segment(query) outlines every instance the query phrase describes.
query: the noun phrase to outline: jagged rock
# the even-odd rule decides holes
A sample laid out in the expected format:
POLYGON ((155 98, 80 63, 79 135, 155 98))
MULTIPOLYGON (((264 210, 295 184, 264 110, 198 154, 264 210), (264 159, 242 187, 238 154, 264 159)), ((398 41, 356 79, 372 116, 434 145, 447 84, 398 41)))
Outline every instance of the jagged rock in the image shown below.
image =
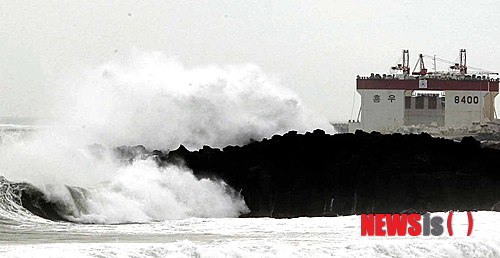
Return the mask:
POLYGON ((181 159, 191 168, 198 177, 215 177, 223 179, 236 190, 240 190, 252 212, 246 216, 261 216, 284 217, 358 214, 368 212, 395 213, 411 209, 416 212, 458 210, 489 210, 500 197, 500 175, 495 164, 500 154, 500 150, 481 147, 481 143, 471 137, 466 137, 460 142, 439 138, 434 138, 425 133, 405 135, 399 134, 385 135, 375 132, 369 133, 358 131, 354 134, 329 135, 320 130, 316 130, 312 133, 300 134, 291 132, 281 136, 277 135, 259 142, 255 141, 245 146, 226 146, 222 151, 205 146, 201 150, 191 152, 182 147, 169 153, 165 161, 169 163, 181 159))

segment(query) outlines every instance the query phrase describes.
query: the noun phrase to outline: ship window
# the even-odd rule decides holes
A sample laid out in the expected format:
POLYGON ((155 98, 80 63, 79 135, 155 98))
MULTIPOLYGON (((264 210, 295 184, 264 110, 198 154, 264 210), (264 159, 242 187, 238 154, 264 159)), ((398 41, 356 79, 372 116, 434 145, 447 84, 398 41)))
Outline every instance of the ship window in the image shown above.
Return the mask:
POLYGON ((435 97, 431 97, 429 98, 428 99, 428 109, 436 109, 437 107, 437 98, 435 97))
POLYGON ((411 109, 411 97, 405 97, 405 109, 411 109))
POLYGON ((424 97, 422 96, 418 96, 417 98, 416 96, 415 108, 418 109, 423 109, 424 107, 424 97))

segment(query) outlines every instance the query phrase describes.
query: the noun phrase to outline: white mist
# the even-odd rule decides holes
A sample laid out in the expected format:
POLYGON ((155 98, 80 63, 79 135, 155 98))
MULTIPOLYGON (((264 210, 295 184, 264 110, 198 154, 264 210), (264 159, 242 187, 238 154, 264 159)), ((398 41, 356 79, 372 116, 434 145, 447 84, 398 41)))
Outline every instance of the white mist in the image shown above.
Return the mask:
POLYGON ((150 149, 173 149, 182 144, 191 149, 196 149, 206 145, 214 147, 244 144, 251 139, 260 139, 292 130, 304 131, 330 127, 326 121, 308 113, 294 94, 270 80, 257 66, 249 65, 188 69, 175 60, 166 58, 159 53, 147 54, 135 53, 125 62, 110 62, 88 72, 82 79, 69 81, 57 90, 59 101, 54 104, 54 126, 37 129, 34 133, 16 141, 0 144, 0 174, 15 182, 28 182, 39 188, 53 201, 63 203, 69 211, 68 218, 75 221, 91 223, 113 223, 153 221, 194 217, 236 217, 248 210, 242 198, 222 182, 213 180, 195 178, 189 169, 170 166, 161 168, 151 161, 136 161, 127 166, 122 165, 108 150, 97 154, 87 147, 91 144, 100 144, 106 149, 124 145, 131 146, 141 144, 150 149), (66 186, 85 188, 84 208, 79 208, 66 186))

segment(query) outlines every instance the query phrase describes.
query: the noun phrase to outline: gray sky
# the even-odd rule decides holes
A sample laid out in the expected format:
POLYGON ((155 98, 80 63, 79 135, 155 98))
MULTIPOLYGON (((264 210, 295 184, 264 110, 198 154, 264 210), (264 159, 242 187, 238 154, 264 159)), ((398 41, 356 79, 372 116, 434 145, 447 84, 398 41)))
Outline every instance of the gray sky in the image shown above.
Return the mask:
POLYGON ((61 78, 82 76, 83 71, 130 53, 131 49, 148 51, 159 50, 189 66, 253 63, 259 65, 267 74, 279 79, 282 84, 298 94, 307 107, 336 121, 347 120, 351 113, 356 74, 384 73, 400 59, 401 48, 410 48, 412 67, 417 53, 435 54, 440 57, 454 61, 458 55, 458 48, 467 48, 469 65, 500 72, 500 51, 497 45, 500 40, 500 28, 498 24, 500 1, 409 1, 405 0, 351 1, 123 1, 3 1, 0 5, 0 116, 45 116, 50 105, 49 96, 54 84, 61 78))

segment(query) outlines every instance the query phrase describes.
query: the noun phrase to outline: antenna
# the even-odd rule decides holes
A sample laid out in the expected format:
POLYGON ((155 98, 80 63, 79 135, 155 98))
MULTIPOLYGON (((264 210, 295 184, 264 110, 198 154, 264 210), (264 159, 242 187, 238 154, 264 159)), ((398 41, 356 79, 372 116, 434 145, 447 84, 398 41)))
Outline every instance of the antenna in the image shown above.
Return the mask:
POLYGON ((436 55, 434 55, 433 58, 433 68, 435 74, 437 71, 436 59, 436 55))

